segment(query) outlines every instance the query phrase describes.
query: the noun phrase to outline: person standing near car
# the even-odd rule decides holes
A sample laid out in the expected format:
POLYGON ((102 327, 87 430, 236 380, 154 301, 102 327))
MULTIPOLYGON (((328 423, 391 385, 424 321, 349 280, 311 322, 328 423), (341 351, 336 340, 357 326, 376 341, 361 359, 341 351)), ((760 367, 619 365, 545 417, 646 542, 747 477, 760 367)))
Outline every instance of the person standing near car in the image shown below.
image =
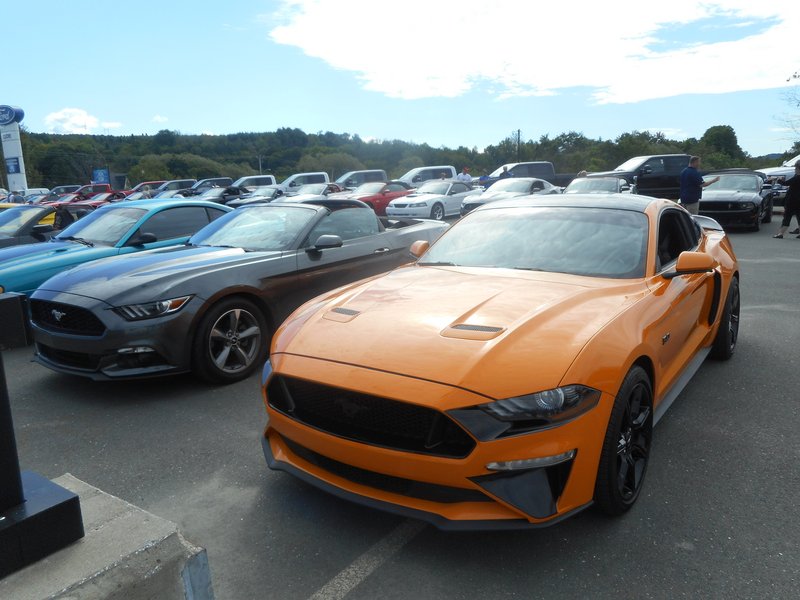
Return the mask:
MULTIPOLYGON (((792 216, 796 217, 800 224, 800 162, 795 164, 795 174, 783 183, 787 189, 784 201, 784 209, 782 222, 778 232, 773 237, 778 239, 782 239, 788 230, 792 216)), ((800 238, 800 234, 796 237, 800 238)))
POLYGON ((465 183, 470 184, 473 178, 469 174, 469 167, 464 166, 461 171, 456 177, 457 180, 465 183))
POLYGON ((700 161, 700 157, 696 156, 691 156, 687 167, 684 168, 680 175, 680 203, 686 210, 692 214, 698 214, 699 210, 699 204, 702 194, 702 189, 720 180, 719 176, 705 182, 699 171, 700 161))

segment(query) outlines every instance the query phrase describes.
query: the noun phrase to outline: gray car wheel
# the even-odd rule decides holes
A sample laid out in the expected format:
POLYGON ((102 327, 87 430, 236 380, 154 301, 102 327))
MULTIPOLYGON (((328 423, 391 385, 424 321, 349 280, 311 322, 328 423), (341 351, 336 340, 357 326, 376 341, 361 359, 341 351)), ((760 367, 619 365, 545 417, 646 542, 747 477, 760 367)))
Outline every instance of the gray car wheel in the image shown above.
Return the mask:
POLYGON ((264 317, 256 305, 244 298, 230 298, 219 303, 211 308, 202 319, 194 341, 193 356, 193 372, 200 378, 217 383, 231 383, 244 379, 263 363, 266 358, 269 340, 268 326, 264 317))
POLYGON ((440 220, 444 220, 445 212, 442 204, 437 202, 431 209, 431 216, 430 214, 431 219, 440 220))

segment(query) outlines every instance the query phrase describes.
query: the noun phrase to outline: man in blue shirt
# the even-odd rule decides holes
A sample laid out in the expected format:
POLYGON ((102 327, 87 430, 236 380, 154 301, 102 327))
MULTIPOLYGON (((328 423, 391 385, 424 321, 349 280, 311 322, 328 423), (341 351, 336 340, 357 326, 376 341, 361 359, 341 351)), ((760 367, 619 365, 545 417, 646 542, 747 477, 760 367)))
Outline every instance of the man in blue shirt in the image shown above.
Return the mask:
POLYGON ((719 181, 719 176, 705 182, 698 169, 700 165, 700 157, 696 156, 692 156, 689 161, 688 166, 684 168, 680 175, 680 202, 691 214, 698 214, 699 204, 702 194, 702 188, 719 181))

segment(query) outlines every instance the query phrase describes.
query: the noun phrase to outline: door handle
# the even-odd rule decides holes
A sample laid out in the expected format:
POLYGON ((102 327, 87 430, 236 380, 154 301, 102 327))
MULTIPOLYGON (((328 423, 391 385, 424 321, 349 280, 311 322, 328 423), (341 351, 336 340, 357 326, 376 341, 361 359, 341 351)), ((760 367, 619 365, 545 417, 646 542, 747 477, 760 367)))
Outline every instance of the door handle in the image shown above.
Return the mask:
POLYGON ((374 253, 375 254, 381 254, 389 252, 390 250, 389 248, 383 247, 385 248, 380 248, 375 250, 374 253))

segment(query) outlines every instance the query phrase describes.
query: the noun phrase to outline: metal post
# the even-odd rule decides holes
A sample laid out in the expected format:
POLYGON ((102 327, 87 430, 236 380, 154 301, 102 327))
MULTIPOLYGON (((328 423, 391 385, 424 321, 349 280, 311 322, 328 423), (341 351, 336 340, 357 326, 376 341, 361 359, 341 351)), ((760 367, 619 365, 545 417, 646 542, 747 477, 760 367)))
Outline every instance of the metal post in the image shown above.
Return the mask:
POLYGON ((0 514, 12 507, 21 504, 23 500, 22 484, 9 398, 2 356, 0 351, 0 514))

